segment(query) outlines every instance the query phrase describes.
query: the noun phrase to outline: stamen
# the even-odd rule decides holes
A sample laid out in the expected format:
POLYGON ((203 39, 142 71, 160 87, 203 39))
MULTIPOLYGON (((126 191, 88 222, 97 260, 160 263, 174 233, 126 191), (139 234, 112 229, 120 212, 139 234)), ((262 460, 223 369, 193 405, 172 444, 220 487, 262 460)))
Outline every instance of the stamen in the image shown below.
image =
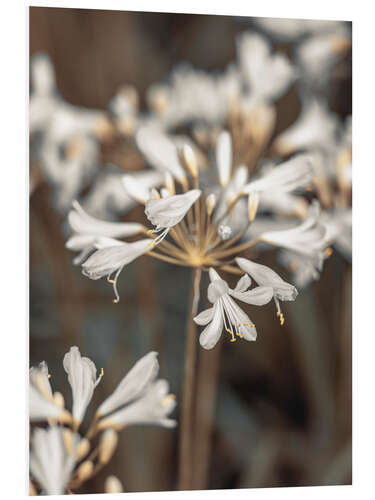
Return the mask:
POLYGON ((113 299, 113 303, 119 303, 120 297, 117 288, 117 281, 120 274, 123 268, 123 266, 119 268, 115 275, 115 276, 113 280, 109 280, 107 281, 113 285, 114 292, 116 296, 116 297, 117 298, 113 299))
POLYGON ((99 375, 99 377, 103 377, 104 375, 104 370, 102 367, 99 375))
POLYGON ((48 374, 47 377, 49 380, 51 378, 51 374, 48 374))
POLYGON ((153 235, 151 234, 155 233, 155 229, 150 229, 145 233, 148 235, 153 235))

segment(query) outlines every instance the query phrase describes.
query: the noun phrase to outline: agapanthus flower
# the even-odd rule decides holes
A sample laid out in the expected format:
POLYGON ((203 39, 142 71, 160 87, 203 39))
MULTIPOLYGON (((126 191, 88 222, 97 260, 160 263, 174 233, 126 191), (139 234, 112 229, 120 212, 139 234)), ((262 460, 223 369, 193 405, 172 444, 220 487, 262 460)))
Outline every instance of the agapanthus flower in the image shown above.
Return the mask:
POLYGON ((298 292, 294 285, 292 285, 283 280, 275 271, 265 265, 259 264, 244 258, 236 258, 237 265, 252 278, 256 281, 258 285, 266 287, 271 287, 273 291, 273 296, 277 310, 277 315, 279 318, 282 326, 284 322, 284 317, 280 307, 280 301, 293 301, 296 299, 298 292))
POLYGON ((244 275, 238 282, 234 289, 230 289, 228 285, 213 268, 210 268, 209 275, 211 282, 208 288, 208 300, 214 305, 210 308, 203 311, 193 318, 195 323, 199 325, 207 325, 200 335, 199 341, 202 347, 206 349, 212 349, 217 343, 222 333, 223 328, 230 334, 232 342, 236 341, 236 336, 249 341, 256 341, 257 333, 255 325, 248 316, 237 304, 232 298, 235 298, 248 304, 261 306, 266 304, 273 298, 273 291, 271 287, 267 286, 261 286, 248 290, 251 283, 251 279, 248 275, 244 275))

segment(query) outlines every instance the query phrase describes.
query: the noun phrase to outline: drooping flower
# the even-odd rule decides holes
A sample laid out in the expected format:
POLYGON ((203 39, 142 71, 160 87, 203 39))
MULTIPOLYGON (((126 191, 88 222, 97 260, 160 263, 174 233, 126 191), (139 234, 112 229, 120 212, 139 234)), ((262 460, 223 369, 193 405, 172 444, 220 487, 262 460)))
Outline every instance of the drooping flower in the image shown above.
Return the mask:
POLYGON ((277 310, 277 315, 279 318, 282 326, 284 322, 284 316, 281 310, 279 301, 293 301, 296 299, 298 292, 294 285, 292 285, 283 280, 277 273, 268 267, 254 262, 244 258, 235 258, 236 261, 239 267, 256 281, 258 285, 272 288, 273 292, 273 296, 277 310))
POLYGON ((68 221, 70 226, 73 231, 73 235, 66 241, 66 248, 81 252, 74 260, 75 265, 81 263, 95 247, 95 242, 102 237, 112 238, 127 237, 140 233, 143 228, 142 224, 130 222, 109 222, 101 220, 91 216, 81 207, 76 200, 72 202, 73 208, 68 215, 68 221))
POLYGON ((233 290, 229 288, 227 282, 220 278, 219 274, 211 267, 209 273, 211 282, 208 288, 208 299, 214 306, 203 311, 194 318, 195 323, 199 325, 207 325, 200 335, 200 343, 203 348, 208 349, 212 349, 218 341, 224 328, 231 336, 231 341, 234 342, 237 336, 246 340, 251 341, 256 340, 257 332, 254 324, 249 317, 236 303, 233 299, 234 298, 251 305, 265 305, 272 299, 273 291, 271 287, 267 286, 261 286, 248 290, 251 283, 251 279, 248 275, 244 275, 238 282, 236 286, 233 290))
POLYGON ((128 264, 140 256, 150 251, 150 245, 152 245, 154 240, 147 238, 131 243, 120 242, 116 240, 111 245, 99 249, 90 256, 82 265, 82 270, 83 274, 91 279, 96 280, 106 276, 108 280, 113 286, 116 297, 114 301, 116 304, 119 300, 119 296, 117 288, 117 280, 124 266, 128 264), (116 273, 113 279, 110 278, 113 273, 116 273))
POLYGON ((77 428, 80 424, 93 395, 94 390, 100 381, 103 375, 103 371, 102 370, 97 379, 96 374, 96 368, 94 363, 89 358, 81 356, 79 349, 75 346, 73 346, 68 353, 65 354, 63 362, 64 369, 68 375, 68 380, 71 386, 73 402, 72 413, 75 424, 77 428))
POLYGON ((66 487, 76 462, 76 446, 78 443, 78 434, 73 434, 74 444, 74 452, 70 454, 64 445, 62 428, 54 426, 47 429, 38 428, 34 430, 31 441, 30 470, 32 477, 36 479, 41 487, 43 492, 48 495, 61 495, 65 493, 66 487))
POLYGON ((193 189, 183 194, 174 195, 164 198, 160 198, 156 190, 153 190, 154 195, 146 202, 145 209, 145 213, 147 217, 154 226, 156 226, 152 232, 156 233, 162 231, 158 237, 153 241, 153 246, 161 242, 168 233, 170 229, 181 221, 192 206, 201 195, 201 190, 197 189, 193 189))

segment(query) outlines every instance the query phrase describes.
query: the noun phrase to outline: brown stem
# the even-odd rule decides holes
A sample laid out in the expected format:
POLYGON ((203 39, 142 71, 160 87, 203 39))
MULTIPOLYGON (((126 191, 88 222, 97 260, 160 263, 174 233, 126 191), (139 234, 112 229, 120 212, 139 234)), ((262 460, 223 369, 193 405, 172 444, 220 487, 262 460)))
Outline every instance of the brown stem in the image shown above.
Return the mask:
POLYGON ((183 388, 182 405, 179 442, 179 454, 178 487, 179 490, 187 490, 192 489, 193 469, 193 458, 192 454, 193 450, 193 421, 194 409, 193 405, 195 384, 195 369, 197 350, 196 326, 192 318, 197 314, 199 299, 199 291, 202 271, 200 267, 193 270, 193 280, 187 322, 187 334, 185 352, 185 368, 183 388))
POLYGON ((195 423, 193 472, 193 483, 194 489, 202 490, 207 488, 209 476, 211 450, 212 444, 212 433, 214 426, 214 419, 217 389, 218 383, 218 375, 221 347, 222 343, 218 342, 214 349, 207 351, 201 349, 199 353, 198 370, 195 423))

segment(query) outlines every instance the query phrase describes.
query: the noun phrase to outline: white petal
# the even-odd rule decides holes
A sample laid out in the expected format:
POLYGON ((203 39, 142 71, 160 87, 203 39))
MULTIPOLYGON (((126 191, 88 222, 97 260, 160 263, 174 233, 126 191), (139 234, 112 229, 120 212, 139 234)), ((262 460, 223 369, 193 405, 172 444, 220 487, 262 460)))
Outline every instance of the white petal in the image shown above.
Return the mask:
POLYGON ((196 324, 201 325, 205 325, 209 323, 212 320, 214 312, 214 308, 212 307, 203 311, 193 318, 193 320, 196 324))
POLYGON ((183 194, 170 196, 169 197, 156 200, 151 199, 146 202, 145 213, 148 218, 153 225, 160 228, 169 228, 179 223, 184 217, 191 207, 201 195, 201 191, 199 189, 195 189, 183 194))
POLYGON ((246 292, 241 292, 234 290, 230 291, 230 295, 248 304, 261 306, 269 303, 272 298, 274 294, 272 287, 258 286, 246 292))
POLYGON ((204 329, 200 335, 199 339, 201 346, 205 349, 212 349, 217 343, 221 335, 223 328, 223 320, 220 307, 218 303, 214 305, 214 310, 212 322, 204 329))
POLYGON ((216 160, 218 172, 220 182, 224 187, 229 181, 231 172, 232 164, 232 149, 231 138, 229 132, 223 130, 220 134, 217 140, 216 147, 216 160))
POLYGON ((157 358, 158 353, 153 351, 141 358, 132 368, 122 380, 111 395, 100 405, 97 412, 98 414, 105 415, 111 412, 115 409, 126 404, 140 396, 155 379, 159 370, 159 364, 157 358))
POLYGON ((260 285, 272 286, 273 284, 282 283, 283 281, 281 277, 274 271, 265 265, 259 264, 244 258, 235 258, 236 262, 239 267, 248 274, 260 285))
POLYGON ((243 292, 247 290, 250 287, 251 283, 251 279, 249 275, 248 274, 244 274, 239 280, 234 290, 237 292, 243 292))

